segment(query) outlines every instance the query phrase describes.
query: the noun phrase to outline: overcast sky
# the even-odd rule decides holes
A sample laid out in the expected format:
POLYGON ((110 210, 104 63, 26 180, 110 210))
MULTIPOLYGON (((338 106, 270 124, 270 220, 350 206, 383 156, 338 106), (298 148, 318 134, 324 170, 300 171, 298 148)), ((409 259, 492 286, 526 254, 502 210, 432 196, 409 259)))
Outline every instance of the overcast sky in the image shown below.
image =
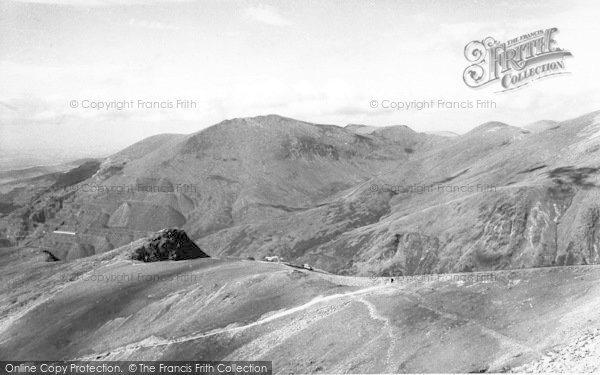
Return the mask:
POLYGON ((485 121, 496 120, 519 126, 542 119, 562 120, 600 109, 600 81, 597 76, 600 53, 596 42, 600 32, 600 1, 406 1, 252 1, 34 0, 1 0, 0 5, 0 150, 51 147, 113 151, 150 135, 160 133, 190 133, 229 118, 275 113, 312 122, 342 125, 357 123, 376 125, 406 124, 418 131, 445 130, 463 133, 485 121), (558 27, 557 43, 575 56, 565 61, 570 74, 541 80, 515 92, 496 94, 498 87, 473 90, 462 82, 462 73, 468 64, 463 54, 466 43, 489 36, 504 41, 539 29, 558 27), (487 110, 447 110, 397 111, 370 107, 371 100, 495 100, 498 108, 487 110), (145 100, 175 102, 179 99, 196 101, 196 109, 169 109, 97 110, 81 108, 81 101, 145 100), (79 108, 70 108, 74 99, 79 108))

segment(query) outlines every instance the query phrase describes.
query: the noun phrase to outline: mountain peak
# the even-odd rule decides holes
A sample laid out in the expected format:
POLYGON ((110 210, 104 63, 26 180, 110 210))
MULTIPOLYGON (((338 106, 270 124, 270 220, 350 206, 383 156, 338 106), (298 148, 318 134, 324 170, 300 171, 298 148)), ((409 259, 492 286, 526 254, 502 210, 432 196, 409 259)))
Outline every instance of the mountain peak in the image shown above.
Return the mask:
POLYGON ((473 129, 474 130, 493 130, 499 128, 505 128, 511 126, 507 124, 499 121, 490 121, 480 125, 473 129))
POLYGON ((230 122, 242 122, 251 123, 256 122, 254 123, 277 122, 302 122, 302 121, 287 117, 276 114, 269 114, 265 115, 261 115, 248 117, 240 117, 226 120, 221 123, 230 122))
POLYGON ((360 124, 347 124, 344 129, 351 131, 357 134, 365 134, 384 133, 397 132, 416 133, 413 129, 406 125, 398 125, 380 126, 376 126, 360 124))
POLYGON ((526 133, 530 132, 524 129, 516 127, 499 121, 491 121, 482 124, 476 127, 470 131, 465 134, 472 134, 489 133, 498 132, 513 131, 517 130, 526 133))

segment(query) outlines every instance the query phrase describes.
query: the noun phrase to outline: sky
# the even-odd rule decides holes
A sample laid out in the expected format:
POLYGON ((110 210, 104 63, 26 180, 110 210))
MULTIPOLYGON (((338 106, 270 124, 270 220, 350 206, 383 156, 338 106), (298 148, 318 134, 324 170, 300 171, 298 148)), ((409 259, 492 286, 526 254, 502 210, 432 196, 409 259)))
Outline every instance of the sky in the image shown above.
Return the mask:
POLYGON ((600 109, 600 81, 596 78, 600 49, 595 45, 600 32, 600 1, 513 1, 351 0, 285 1, 37 0, 1 0, 0 5, 0 151, 25 153, 51 149, 75 154, 112 152, 156 133, 192 133, 229 118, 276 114, 311 122, 344 126, 349 123, 382 126, 404 124, 418 131, 450 131, 462 134, 482 123, 493 120, 520 126, 543 119, 564 120, 600 109), (497 94, 498 87, 470 88, 465 85, 461 76, 469 63, 464 56, 465 44, 491 36, 502 42, 539 29, 558 27, 557 44, 574 55, 565 61, 569 74, 540 80, 519 90, 497 94), (461 102, 491 99, 496 108, 399 110, 383 107, 383 103, 427 100, 461 102), (130 108, 91 108, 102 103, 133 102, 130 108), (162 102, 166 108, 147 107, 146 102, 162 102), (177 107, 177 100, 190 105, 177 107))

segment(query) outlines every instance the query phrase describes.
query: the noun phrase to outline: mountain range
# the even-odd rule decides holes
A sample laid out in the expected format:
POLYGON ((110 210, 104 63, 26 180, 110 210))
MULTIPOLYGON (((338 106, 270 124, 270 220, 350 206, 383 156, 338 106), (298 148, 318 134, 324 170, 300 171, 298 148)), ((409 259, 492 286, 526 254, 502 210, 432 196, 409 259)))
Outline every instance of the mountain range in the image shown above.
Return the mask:
POLYGON ((278 256, 286 260, 309 264, 332 273, 358 275, 405 275, 599 263, 600 114, 596 112, 563 122, 544 122, 545 130, 531 131, 497 122, 483 124, 463 135, 450 137, 415 132, 406 126, 372 127, 361 125, 336 126, 313 124, 274 115, 228 120, 191 135, 165 134, 147 138, 105 159, 87 161, 75 169, 2 184, 5 217, 0 218, 6 243, 21 243, 51 249, 59 259, 74 259, 107 251, 167 227, 180 227, 211 256, 255 257, 278 256), (77 233, 70 236, 54 231, 77 233))
POLYGON ((228 120, 191 135, 163 134, 143 140, 107 158, 81 160, 51 167, 2 172, 0 193, 0 360, 225 360, 248 359, 273 361, 274 373, 467 372, 598 371, 600 276, 600 111, 566 121, 544 121, 527 129, 496 122, 485 123, 463 135, 418 133, 405 126, 374 127, 362 125, 337 126, 313 124, 274 115, 228 120))

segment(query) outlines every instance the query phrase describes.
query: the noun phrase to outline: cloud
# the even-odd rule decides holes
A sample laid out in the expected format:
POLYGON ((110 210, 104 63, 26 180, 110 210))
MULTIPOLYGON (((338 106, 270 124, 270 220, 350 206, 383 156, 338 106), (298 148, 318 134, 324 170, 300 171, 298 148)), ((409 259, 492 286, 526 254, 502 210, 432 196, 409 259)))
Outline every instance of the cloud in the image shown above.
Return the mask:
POLYGON ((283 27, 291 25, 291 21, 286 18, 280 14, 276 9, 270 6, 257 6, 246 9, 246 15, 247 18, 257 22, 273 26, 283 27))
POLYGON ((1 102, 0 103, 0 114, 5 110, 9 110, 13 112, 16 112, 17 110, 18 109, 14 106, 7 103, 1 102))
POLYGON ((18 3, 49 5, 70 6, 97 7, 131 5, 152 5, 161 3, 178 2, 190 2, 194 0, 9 0, 18 3))
POLYGON ((163 23, 155 21, 150 21, 134 19, 133 18, 129 20, 129 25, 133 27, 158 30, 181 30, 181 28, 177 26, 163 23))

